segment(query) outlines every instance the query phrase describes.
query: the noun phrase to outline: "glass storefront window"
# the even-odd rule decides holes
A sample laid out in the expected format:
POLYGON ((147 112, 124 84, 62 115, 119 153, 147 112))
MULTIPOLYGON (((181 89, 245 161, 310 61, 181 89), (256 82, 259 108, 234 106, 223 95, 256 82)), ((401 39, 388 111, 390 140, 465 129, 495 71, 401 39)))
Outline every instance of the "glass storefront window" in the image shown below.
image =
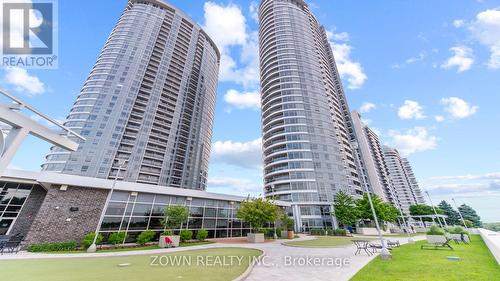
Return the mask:
POLYGON ((212 218, 216 217, 216 211, 218 211, 214 208, 205 208, 204 218, 205 217, 212 218))
MULTIPOLYGON (((130 220, 128 228, 130 230, 145 230, 147 227, 148 221, 148 217, 131 217, 130 220)), ((122 228, 124 228, 123 226, 122 228)))
POLYGON ((151 211, 152 205, 150 204, 146 204, 136 203, 132 214, 134 216, 149 216, 151 211))
POLYGON ((217 220, 213 219, 204 219, 203 224, 203 228, 207 228, 205 229, 211 228, 215 228, 215 221, 217 220))
POLYGON ((101 230, 105 231, 114 230, 119 230, 122 219, 121 217, 107 217, 105 216, 102 223, 101 228, 101 230))
POLYGON ((125 210, 126 204, 127 203, 120 203, 110 202, 106 211, 105 215, 109 215, 122 216, 125 210))
POLYGON ((129 193, 127 192, 118 191, 114 191, 111 198, 112 201, 124 201, 124 202, 128 201, 129 193))

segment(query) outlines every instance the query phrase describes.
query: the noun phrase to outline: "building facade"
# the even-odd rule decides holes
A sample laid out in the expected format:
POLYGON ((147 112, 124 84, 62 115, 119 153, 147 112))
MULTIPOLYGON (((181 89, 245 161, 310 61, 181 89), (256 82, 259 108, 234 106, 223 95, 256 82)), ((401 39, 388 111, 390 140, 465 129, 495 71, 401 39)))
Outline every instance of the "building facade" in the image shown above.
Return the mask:
POLYGON ((383 147, 384 153, 384 157, 387 165, 392 186, 396 197, 401 209, 404 214, 408 215, 410 214, 409 209, 411 205, 420 204, 425 203, 422 193, 419 187, 408 160, 401 157, 399 153, 396 149, 385 146, 383 147))
MULTIPOLYGON (((7 170, 0 178, 0 235, 20 235, 25 238, 24 245, 59 242, 75 241, 79 242, 87 233, 95 231, 108 194, 113 184, 113 180, 71 175, 49 172, 36 172, 16 170, 7 170)), ((126 242, 135 242, 137 235, 144 230, 153 230, 157 239, 164 230, 160 220, 164 217, 164 209, 170 205, 182 205, 189 209, 189 219, 182 225, 182 229, 189 229, 195 233, 202 228, 207 230, 210 238, 241 237, 251 231, 250 226, 235 217, 241 201, 247 201, 248 197, 219 194, 196 190, 122 181, 117 181, 108 207, 104 212, 104 219, 101 225, 100 233, 106 237, 112 232, 122 231, 127 233, 126 242)), ((290 203, 277 201, 277 204, 286 210, 290 210, 290 203)))
POLYGON ((389 172, 385 161, 384 154, 378 135, 363 122, 361 116, 358 112, 354 111, 352 113, 352 127, 355 137, 353 140, 356 144, 356 150, 359 161, 360 173, 363 179, 363 182, 371 192, 378 196, 386 202, 390 202, 398 206, 399 204, 393 193, 393 188, 389 176, 389 172))
POLYGON ((220 55, 216 45, 196 23, 177 8, 158 0, 131 0, 107 40, 64 124, 86 138, 85 142, 77 139, 80 145, 77 152, 69 152, 53 146, 42 167, 42 171, 54 171, 68 174, 102 178, 115 178, 120 160, 129 161, 124 172, 120 174, 120 180, 202 190, 206 188, 220 55))
POLYGON ((259 9, 259 24, 260 65, 264 171, 264 190, 266 196, 292 202, 296 221, 296 229, 306 229, 320 227, 331 227, 335 222, 330 207, 336 193, 341 190, 356 196, 363 193, 350 140, 348 128, 351 126, 350 113, 330 45, 324 29, 318 22, 305 2, 301 0, 262 0, 259 9))

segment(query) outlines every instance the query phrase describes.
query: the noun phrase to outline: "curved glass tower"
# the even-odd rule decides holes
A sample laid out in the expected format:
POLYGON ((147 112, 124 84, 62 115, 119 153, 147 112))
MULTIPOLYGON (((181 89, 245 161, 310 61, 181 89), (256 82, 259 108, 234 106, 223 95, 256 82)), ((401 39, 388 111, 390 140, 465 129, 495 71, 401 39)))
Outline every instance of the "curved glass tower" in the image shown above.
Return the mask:
POLYGON ((331 48, 324 29, 317 21, 303 0, 262 0, 259 9, 259 35, 264 170, 264 182, 266 196, 293 202, 293 210, 297 230, 319 227, 330 227, 336 223, 329 207, 340 189, 354 195, 363 194, 354 155, 350 140, 351 117, 331 48))
POLYGON ((127 167, 118 174, 120 180, 203 190, 206 186, 220 54, 214 43, 198 25, 181 11, 170 5, 158 0, 130 0, 118 22, 112 31, 64 124, 87 138, 73 154, 52 146, 42 170, 102 178, 113 178, 117 175, 119 159, 128 160, 127 167))

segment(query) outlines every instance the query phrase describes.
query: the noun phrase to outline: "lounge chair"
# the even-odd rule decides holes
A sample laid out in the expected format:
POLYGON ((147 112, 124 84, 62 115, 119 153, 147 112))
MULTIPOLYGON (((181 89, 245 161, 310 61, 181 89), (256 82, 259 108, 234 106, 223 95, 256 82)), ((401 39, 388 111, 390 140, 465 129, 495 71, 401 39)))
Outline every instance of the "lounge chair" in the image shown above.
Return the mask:
POLYGON ((433 249, 438 250, 436 249, 442 248, 454 250, 453 247, 448 243, 453 240, 452 239, 447 237, 445 242, 433 243, 429 243, 423 244, 421 245, 421 249, 433 249))

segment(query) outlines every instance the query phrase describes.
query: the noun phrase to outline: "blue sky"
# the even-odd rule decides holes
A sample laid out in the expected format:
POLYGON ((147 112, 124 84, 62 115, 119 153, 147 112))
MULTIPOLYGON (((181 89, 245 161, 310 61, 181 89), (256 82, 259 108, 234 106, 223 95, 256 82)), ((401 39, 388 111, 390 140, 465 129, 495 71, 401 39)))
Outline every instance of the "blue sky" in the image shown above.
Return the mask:
MULTIPOLYGON (((484 221, 500 221, 500 150, 499 146, 500 92, 500 1, 489 0, 433 1, 382 1, 315 0, 309 2, 318 19, 328 29, 351 109, 362 109, 365 121, 378 131, 383 142, 395 146, 408 155, 421 186, 430 192, 434 201, 456 199, 458 203, 466 203, 477 209, 484 221)), ((223 55, 218 92, 212 156, 209 174, 210 182, 208 191, 238 194, 260 194, 262 185, 260 157, 260 120, 258 82, 256 1, 180 1, 170 1, 194 18, 217 42, 223 55)), ((59 68, 55 70, 0 69, 0 86, 57 119, 64 119, 112 28, 126 5, 126 0, 104 1, 59 1, 59 68)), ((30 138, 13 161, 12 167, 37 170, 48 148, 43 142, 30 138)))

